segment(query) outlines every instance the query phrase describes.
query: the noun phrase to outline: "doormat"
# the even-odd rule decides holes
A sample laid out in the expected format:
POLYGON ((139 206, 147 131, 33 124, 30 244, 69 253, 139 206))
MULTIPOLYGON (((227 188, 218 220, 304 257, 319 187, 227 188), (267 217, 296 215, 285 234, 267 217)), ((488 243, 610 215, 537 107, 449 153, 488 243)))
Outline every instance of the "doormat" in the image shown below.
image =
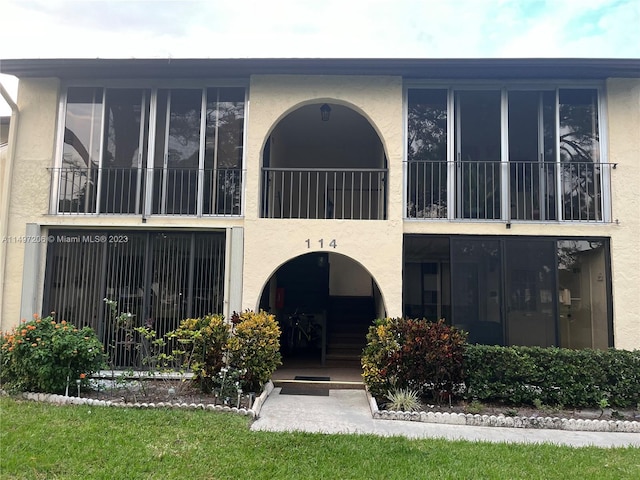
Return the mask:
POLYGON ((296 376, 295 375, 294 380, 303 381, 330 381, 330 377, 316 376, 296 376))
POLYGON ((329 389, 311 385, 290 384, 282 387, 280 393, 282 395, 296 395, 319 396, 329 396, 329 389))

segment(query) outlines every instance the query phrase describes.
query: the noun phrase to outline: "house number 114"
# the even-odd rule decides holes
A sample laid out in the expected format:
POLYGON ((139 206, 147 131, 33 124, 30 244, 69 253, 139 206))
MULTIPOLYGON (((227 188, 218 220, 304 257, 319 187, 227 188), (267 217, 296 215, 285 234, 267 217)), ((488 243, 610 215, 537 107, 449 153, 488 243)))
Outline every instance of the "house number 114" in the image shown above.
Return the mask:
MULTIPOLYGON (((337 248, 337 243, 335 239, 332 239, 332 240, 328 242, 328 247, 337 248)), ((324 239, 320 239, 316 241, 319 243, 320 248, 324 248, 325 241, 324 239)), ((312 243, 311 239, 306 239, 305 241, 307 245, 307 248, 311 248, 313 241, 312 243)))

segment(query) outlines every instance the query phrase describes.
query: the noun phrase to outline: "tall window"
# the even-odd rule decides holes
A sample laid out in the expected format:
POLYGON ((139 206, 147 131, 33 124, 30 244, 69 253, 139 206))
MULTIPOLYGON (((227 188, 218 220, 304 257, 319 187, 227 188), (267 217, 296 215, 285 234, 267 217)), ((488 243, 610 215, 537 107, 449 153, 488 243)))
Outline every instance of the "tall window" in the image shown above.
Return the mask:
POLYGON ((236 88, 207 89, 205 162, 204 195, 205 201, 203 207, 203 214, 221 213, 228 214, 240 212, 241 174, 243 151, 244 117, 244 90, 236 88))
POLYGON ((508 121, 510 218, 520 220, 557 220, 556 199, 556 156, 557 148, 556 144, 555 91, 516 91, 508 93, 508 121))
POLYGON ((456 170, 457 174, 456 193, 457 217, 462 218, 485 219, 501 219, 501 186, 500 175, 501 147, 501 112, 500 108, 501 96, 500 91, 461 91, 456 93, 456 170))
POLYGON ((58 213, 160 214, 165 215, 237 215, 241 214, 242 162, 245 89, 238 87, 198 89, 141 89, 69 87, 67 94, 61 169, 54 169, 58 213))
POLYGON ((598 119, 597 94, 596 90, 559 90, 559 146, 561 165, 561 193, 563 201, 563 213, 565 218, 570 218, 574 220, 600 220, 602 216, 601 197, 602 193, 600 159, 599 124, 598 119))
POLYGON ((447 194, 447 90, 409 90, 408 131, 408 174, 411 181, 409 185, 410 193, 408 203, 408 215, 415 218, 446 218, 448 201, 447 194))
POLYGON ((98 169, 100 165, 101 137, 103 113, 103 100, 104 90, 100 88, 76 88, 68 92, 62 156, 62 169, 59 182, 59 210, 80 213, 94 213, 96 208, 96 188, 98 169))
POLYGON ((542 90, 527 90, 514 88, 477 90, 454 89, 450 90, 414 88, 408 90, 407 173, 407 217, 412 218, 438 218, 487 220, 572 221, 606 221, 607 164, 602 162, 599 134, 598 90, 594 88, 565 88, 542 90))

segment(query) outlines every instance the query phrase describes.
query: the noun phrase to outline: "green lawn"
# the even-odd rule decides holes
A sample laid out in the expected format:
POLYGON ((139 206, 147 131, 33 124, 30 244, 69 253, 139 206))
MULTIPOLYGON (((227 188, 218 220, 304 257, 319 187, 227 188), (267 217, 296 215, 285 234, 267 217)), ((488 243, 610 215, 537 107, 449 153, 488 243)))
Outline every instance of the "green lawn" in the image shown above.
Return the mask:
POLYGON ((609 449, 497 444, 346 435, 252 432, 246 417, 207 411, 141 410, 83 406, 61 406, 32 402, 19 402, 5 397, 0 400, 0 479, 173 479, 434 479, 517 479, 528 478, 551 479, 640 479, 640 448, 609 449))

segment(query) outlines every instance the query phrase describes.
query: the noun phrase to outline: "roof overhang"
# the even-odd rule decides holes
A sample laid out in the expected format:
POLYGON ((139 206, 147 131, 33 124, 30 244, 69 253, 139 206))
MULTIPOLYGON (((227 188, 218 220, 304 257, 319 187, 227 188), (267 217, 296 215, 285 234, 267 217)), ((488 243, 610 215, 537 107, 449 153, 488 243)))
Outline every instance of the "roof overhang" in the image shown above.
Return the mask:
POLYGON ((14 75, 20 78, 37 77, 54 77, 62 79, 209 78, 235 78, 256 75, 384 75, 399 76, 409 79, 565 79, 603 79, 612 77, 633 78, 640 77, 640 59, 535 58, 485 59, 368 59, 364 58, 350 59, 267 58, 261 59, 12 59, 0 60, 0 73, 14 75))

